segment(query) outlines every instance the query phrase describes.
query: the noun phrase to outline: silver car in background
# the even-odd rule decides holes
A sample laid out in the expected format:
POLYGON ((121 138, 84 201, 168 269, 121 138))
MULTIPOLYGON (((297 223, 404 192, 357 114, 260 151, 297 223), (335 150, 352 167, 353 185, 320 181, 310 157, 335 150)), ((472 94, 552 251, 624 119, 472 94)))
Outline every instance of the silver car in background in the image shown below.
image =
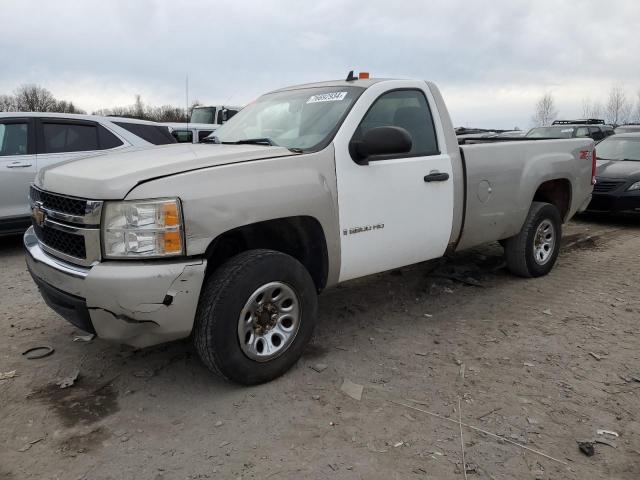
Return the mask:
POLYGON ((78 158, 99 155, 110 152, 149 147, 161 144, 176 143, 166 127, 154 122, 125 118, 70 114, 35 112, 17 112, 13 113, 0 113, 0 235, 19 233, 25 230, 30 224, 30 209, 28 199, 28 188, 39 170, 47 166, 78 158))

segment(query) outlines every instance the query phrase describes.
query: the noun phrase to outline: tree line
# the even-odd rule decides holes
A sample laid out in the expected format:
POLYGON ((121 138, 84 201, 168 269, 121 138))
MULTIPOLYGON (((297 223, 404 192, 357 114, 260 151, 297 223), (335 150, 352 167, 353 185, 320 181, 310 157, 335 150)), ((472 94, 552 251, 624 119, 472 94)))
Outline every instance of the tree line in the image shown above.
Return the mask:
POLYGON ((74 105, 72 101, 58 100, 54 97, 50 91, 37 85, 29 84, 18 87, 11 95, 0 94, 0 112, 7 112, 13 111, 34 112, 80 113, 81 114, 87 113, 74 105))
MULTIPOLYGON (((44 112, 67 113, 86 114, 87 112, 77 107, 72 101, 60 100, 56 99, 50 91, 38 85, 30 84, 20 85, 11 95, 0 94, 0 112, 44 112)), ((188 109, 170 105, 152 106, 144 103, 140 95, 136 95, 133 105, 96 110, 92 112, 93 115, 125 117, 162 122, 186 122, 194 107, 200 105, 199 101, 195 100, 188 109)))
MULTIPOLYGON (((593 101, 589 98, 583 98, 581 116, 586 119, 592 118, 597 119, 604 119, 606 123, 616 126, 631 123, 640 123, 640 91, 637 92, 637 98, 635 101, 621 85, 613 85, 609 91, 606 102, 593 101)), ((534 126, 548 126, 559 117, 556 107, 555 99, 551 92, 547 92, 540 97, 536 103, 534 113, 532 117, 532 122, 534 126)))

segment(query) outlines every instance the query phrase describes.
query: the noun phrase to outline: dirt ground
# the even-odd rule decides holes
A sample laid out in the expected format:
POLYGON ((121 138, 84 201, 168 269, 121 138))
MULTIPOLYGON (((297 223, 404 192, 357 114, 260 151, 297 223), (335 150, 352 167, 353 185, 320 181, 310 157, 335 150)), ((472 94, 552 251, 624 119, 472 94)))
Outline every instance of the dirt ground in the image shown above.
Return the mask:
POLYGON ((314 340, 301 361, 284 377, 265 385, 245 389, 218 379, 203 367, 186 341, 139 351, 95 339, 91 342, 72 341, 80 333, 45 306, 25 268, 19 239, 0 239, 0 375, 15 370, 17 376, 0 381, 0 479, 204 479, 209 478, 458 479, 474 479, 640 479, 640 221, 590 218, 574 221, 566 228, 564 247, 555 270, 545 278, 525 280, 510 276, 501 265, 501 248, 496 244, 456 256, 444 262, 431 262, 348 283, 321 295, 319 321, 314 340), (39 360, 28 360, 20 353, 39 344, 55 347, 54 354, 39 360), (364 387, 361 400, 352 399, 340 389, 345 378, 364 387), (595 455, 588 457, 579 451, 577 441, 595 441, 595 455), (55 383, 79 369, 77 383, 63 390, 55 383), (466 468, 463 463, 459 420, 489 433, 462 427, 466 468), (596 434, 598 429, 616 431, 620 437, 596 434), (436 413, 440 419, 415 409, 436 413))

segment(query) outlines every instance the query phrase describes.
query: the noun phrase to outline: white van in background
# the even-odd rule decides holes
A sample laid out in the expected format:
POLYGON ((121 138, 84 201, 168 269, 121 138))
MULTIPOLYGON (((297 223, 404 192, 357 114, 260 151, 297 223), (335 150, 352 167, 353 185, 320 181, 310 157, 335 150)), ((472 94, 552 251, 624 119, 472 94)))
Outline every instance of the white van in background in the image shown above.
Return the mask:
POLYGON ((178 143, 200 143, 205 138, 215 131, 218 127, 233 117, 243 107, 235 106, 216 105, 218 106, 198 106, 193 108, 189 123, 165 123, 178 143))

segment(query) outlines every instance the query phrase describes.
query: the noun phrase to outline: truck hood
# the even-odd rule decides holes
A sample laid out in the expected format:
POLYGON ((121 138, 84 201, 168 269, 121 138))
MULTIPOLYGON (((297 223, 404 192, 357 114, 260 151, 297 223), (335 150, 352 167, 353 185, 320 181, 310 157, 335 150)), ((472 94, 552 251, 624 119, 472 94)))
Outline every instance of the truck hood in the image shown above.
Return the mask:
POLYGON ((173 144, 147 148, 143 148, 85 158, 71 160, 42 169, 38 174, 35 183, 41 189, 70 196, 100 200, 114 199, 123 199, 133 187, 148 180, 193 170, 255 160, 296 155, 286 148, 256 145, 187 144, 173 144))
POLYGON ((640 161, 621 161, 597 160, 597 177, 616 179, 626 179, 633 177, 640 176, 640 161))

